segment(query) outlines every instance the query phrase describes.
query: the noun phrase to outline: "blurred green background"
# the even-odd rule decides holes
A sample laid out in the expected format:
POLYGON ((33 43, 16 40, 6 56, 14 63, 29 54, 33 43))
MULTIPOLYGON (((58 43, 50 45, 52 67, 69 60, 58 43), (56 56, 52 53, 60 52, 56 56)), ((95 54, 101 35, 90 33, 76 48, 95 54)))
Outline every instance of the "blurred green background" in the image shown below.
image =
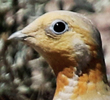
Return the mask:
POLYGON ((57 10, 67 10, 80 13, 86 16, 91 19, 94 24, 99 30, 101 34, 102 38, 103 48, 105 59, 107 67, 107 74, 109 81, 110 79, 110 27, 110 0, 0 0, 0 100, 52 100, 52 99, 56 85, 55 82, 55 78, 54 74, 52 70, 46 62, 40 55, 27 45, 19 41, 7 41, 7 39, 12 33, 17 31, 23 28, 34 20, 41 15, 47 12, 57 10))

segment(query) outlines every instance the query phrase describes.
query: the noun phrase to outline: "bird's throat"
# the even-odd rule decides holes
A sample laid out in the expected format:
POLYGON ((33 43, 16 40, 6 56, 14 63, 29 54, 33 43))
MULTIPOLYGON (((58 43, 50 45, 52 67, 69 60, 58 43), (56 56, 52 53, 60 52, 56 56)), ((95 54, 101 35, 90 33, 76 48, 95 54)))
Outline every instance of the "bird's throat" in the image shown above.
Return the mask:
MULTIPOLYGON (((80 95, 83 95, 89 93, 89 91, 93 91, 97 93, 98 91, 99 93, 100 89, 102 90, 106 90, 106 87, 105 82, 107 85, 107 81, 105 73, 103 69, 103 67, 99 61, 100 60, 94 60, 94 62, 92 61, 86 68, 86 70, 81 70, 80 73, 77 69, 77 67, 69 66, 67 69, 67 67, 63 69, 63 70, 58 73, 57 80, 57 86, 55 94, 55 97, 53 98, 61 98, 59 97, 63 98, 60 100, 68 100, 70 98, 76 98, 80 95), (67 99, 64 98, 68 97, 67 98, 67 99)), ((58 100, 56 99, 55 99, 53 100, 58 100)))

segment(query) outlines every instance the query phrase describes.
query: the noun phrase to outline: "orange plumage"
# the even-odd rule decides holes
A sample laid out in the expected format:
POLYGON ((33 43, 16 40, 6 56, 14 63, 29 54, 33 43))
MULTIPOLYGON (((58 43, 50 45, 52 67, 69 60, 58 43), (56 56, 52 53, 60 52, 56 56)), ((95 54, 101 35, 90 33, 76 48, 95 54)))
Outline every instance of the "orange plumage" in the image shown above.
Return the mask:
POLYGON ((67 11, 53 11, 55 12, 50 12, 38 18, 33 22, 25 28, 22 30, 13 34, 8 38, 11 39, 16 38, 21 39, 32 47, 42 55, 52 67, 57 77, 57 86, 55 94, 53 100, 110 100, 110 88, 108 85, 108 81, 107 81, 105 64, 102 50, 102 46, 99 32, 98 31, 88 19, 82 15, 75 13, 67 11))

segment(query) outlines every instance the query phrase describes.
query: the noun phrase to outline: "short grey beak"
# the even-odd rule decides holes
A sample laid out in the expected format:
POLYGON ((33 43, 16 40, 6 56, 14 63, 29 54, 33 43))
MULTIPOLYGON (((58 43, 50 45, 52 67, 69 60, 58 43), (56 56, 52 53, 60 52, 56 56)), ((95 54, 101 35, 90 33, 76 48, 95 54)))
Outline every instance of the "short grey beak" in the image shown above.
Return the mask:
POLYGON ((18 31, 14 33, 7 39, 9 40, 14 39, 18 39, 22 40, 26 37, 27 37, 29 36, 25 34, 20 31, 18 31))

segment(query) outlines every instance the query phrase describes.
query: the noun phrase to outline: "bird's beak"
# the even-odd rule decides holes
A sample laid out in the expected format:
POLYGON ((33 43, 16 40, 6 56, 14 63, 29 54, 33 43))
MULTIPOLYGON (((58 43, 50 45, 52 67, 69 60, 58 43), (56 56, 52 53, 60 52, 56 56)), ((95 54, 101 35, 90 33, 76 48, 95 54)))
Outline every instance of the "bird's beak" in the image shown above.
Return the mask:
POLYGON ((8 40, 15 39, 23 40, 27 37, 29 36, 26 34, 22 33, 22 31, 18 31, 14 33, 8 38, 8 40))

